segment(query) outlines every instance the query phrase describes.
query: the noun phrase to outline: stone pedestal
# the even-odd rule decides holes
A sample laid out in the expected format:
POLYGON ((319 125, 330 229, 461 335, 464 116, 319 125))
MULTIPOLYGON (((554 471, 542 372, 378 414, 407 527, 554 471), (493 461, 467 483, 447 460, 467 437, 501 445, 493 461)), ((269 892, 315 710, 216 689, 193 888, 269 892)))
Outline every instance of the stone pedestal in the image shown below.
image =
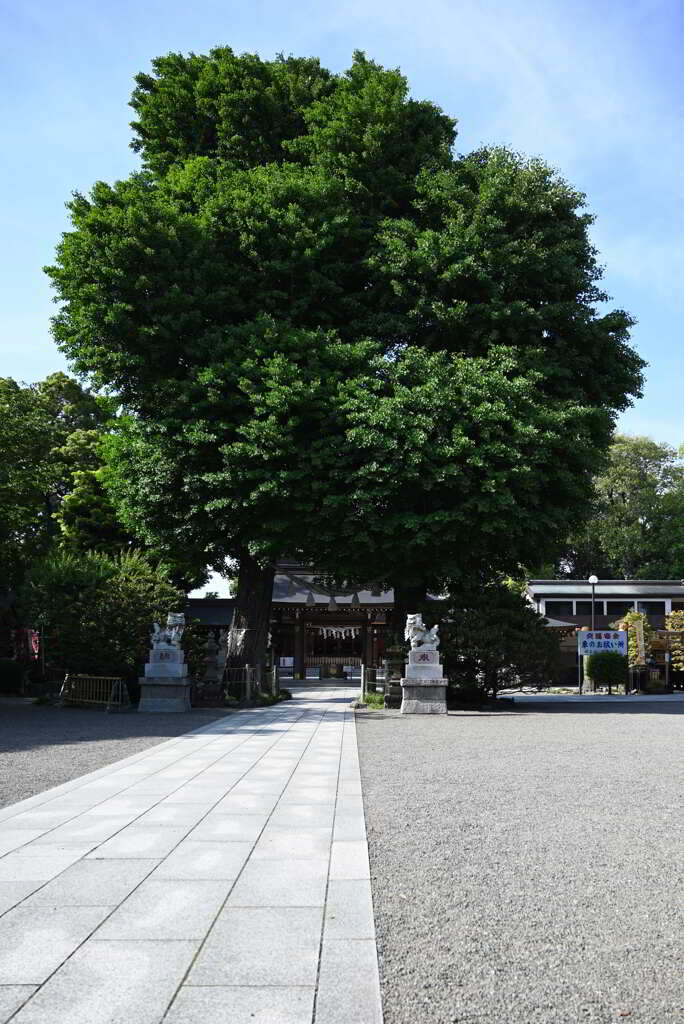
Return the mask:
POLYGON ((405 676, 401 679, 402 695, 401 712, 405 714, 445 714, 447 710, 446 705, 446 693, 447 679, 443 677, 438 650, 424 650, 420 646, 410 650, 408 663, 405 670, 405 676))
POLYGON ((142 712, 183 712, 191 710, 190 697, 191 682, 182 649, 179 645, 169 644, 157 644, 150 652, 150 659, 145 668, 145 676, 140 678, 141 696, 138 710, 142 712))

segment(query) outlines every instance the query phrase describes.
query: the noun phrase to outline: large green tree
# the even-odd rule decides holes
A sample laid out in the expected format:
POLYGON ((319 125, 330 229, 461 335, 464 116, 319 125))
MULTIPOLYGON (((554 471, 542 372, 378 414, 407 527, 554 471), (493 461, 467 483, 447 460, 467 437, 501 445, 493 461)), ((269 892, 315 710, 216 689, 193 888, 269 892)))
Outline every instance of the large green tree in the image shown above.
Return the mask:
POLYGON ((112 187, 102 183, 70 203, 73 230, 65 235, 50 273, 63 305, 54 325, 56 340, 78 369, 116 390, 131 414, 111 446, 109 483, 123 517, 148 541, 167 534, 186 544, 203 544, 214 565, 231 555, 240 561, 239 599, 258 645, 265 636, 264 600, 270 593, 268 563, 285 553, 311 559, 338 578, 383 580, 396 586, 398 622, 411 602, 443 582, 508 571, 535 556, 554 556, 560 540, 583 516, 595 454, 607 446, 617 412, 639 391, 642 363, 628 345, 629 317, 621 311, 597 312, 604 296, 583 197, 543 164, 497 149, 454 157, 454 122, 432 104, 411 99, 405 78, 358 55, 345 75, 331 75, 315 61, 283 58, 267 62, 223 48, 204 56, 171 55, 153 62, 154 75, 139 75, 133 96, 135 141, 144 169, 112 187))

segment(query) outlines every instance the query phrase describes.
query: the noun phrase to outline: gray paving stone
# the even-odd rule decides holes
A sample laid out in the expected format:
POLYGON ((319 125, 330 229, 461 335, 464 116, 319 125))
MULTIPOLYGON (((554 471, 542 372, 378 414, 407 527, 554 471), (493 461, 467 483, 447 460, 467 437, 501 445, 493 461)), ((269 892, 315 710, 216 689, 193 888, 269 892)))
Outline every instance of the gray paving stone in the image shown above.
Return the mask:
POLYGON ((137 816, 141 815, 159 802, 159 795, 148 794, 135 797, 129 797, 121 796, 106 800, 91 807, 90 814, 99 815, 111 816, 131 814, 137 816))
POLYGON ((328 804, 284 804, 280 803, 275 809, 269 820, 269 825, 274 826, 310 828, 332 826, 335 813, 335 807, 332 803, 328 804))
POLYGON ((228 893, 232 882, 199 880, 186 881, 150 879, 142 883, 122 904, 98 931, 97 940, 115 939, 122 940, 138 939, 159 940, 203 940, 228 893))
POLYGON ((330 804, 334 805, 336 796, 335 788, 324 786, 317 787, 293 785, 287 787, 281 798, 281 803, 285 806, 291 804, 301 804, 322 805, 330 804))
POLYGON ((365 819, 363 813, 356 812, 352 813, 339 812, 336 810, 334 822, 333 838, 335 841, 346 840, 366 841, 366 832, 365 819))
POLYGON ((332 939, 375 939, 375 931, 370 880, 329 880, 326 904, 325 925, 325 937, 332 939))
POLYGON ((311 1024, 315 988, 239 987, 213 987, 207 988, 183 986, 165 1019, 164 1024, 252 1024, 311 1024))
POLYGON ((336 813, 345 815, 358 814, 364 815, 363 797, 356 795, 348 795, 342 794, 338 796, 336 804, 336 813))
POLYGON ((328 828, 316 828, 304 830, 297 828, 269 828, 264 831, 257 844, 252 855, 252 861, 291 859, 306 859, 326 857, 329 855, 332 836, 332 830, 328 828))
POLYGON ((194 942, 98 941, 93 939, 77 950, 67 963, 28 1003, 13 1020, 11 1024, 158 1024, 164 1012, 192 959, 196 946, 194 942))
POLYGON ((5 1024, 16 1010, 36 991, 36 985, 0 985, 0 1024, 5 1024))
POLYGON ((249 793, 235 794, 231 792, 218 802, 214 809, 220 813, 230 813, 234 814, 245 813, 253 814, 257 813, 268 814, 272 811, 279 799, 279 795, 275 793, 249 793))
POLYGON ((147 828, 136 825, 130 825, 115 836, 100 845, 88 855, 88 859, 161 858, 169 854, 180 842, 190 830, 190 826, 147 828))
POLYGON ((72 907, 56 909, 49 908, 18 906, 11 910, 0 919, 0 984, 41 984, 87 937, 110 911, 109 907, 72 907))
POLYGON ((89 842, 101 843, 105 841, 131 823, 132 819, 130 815, 118 815, 114 816, 92 815, 89 811, 79 815, 66 823, 42 835, 31 845, 53 845, 61 843, 72 845, 85 844, 89 842))
POLYGON ((186 826, 192 827, 209 812, 213 804, 209 802, 198 804, 175 803, 170 799, 158 804, 136 819, 136 827, 165 827, 176 828, 186 826))
POLYGON ((0 882, 0 916, 21 902, 44 884, 41 880, 23 882, 11 881, 0 882))
POLYGON ((208 803, 213 804, 217 802, 226 795, 228 787, 222 784, 217 786, 216 784, 208 785, 199 785, 191 784, 177 789, 167 797, 167 802, 172 802, 175 804, 188 804, 193 806, 208 803))
POLYGON ((157 859, 93 860, 86 858, 74 864, 30 896, 25 905, 32 907, 106 906, 113 907, 121 903, 144 878, 161 862, 157 859))
POLYGON ((256 861, 252 859, 247 863, 228 900, 229 906, 258 907, 320 907, 324 906, 328 864, 327 857, 305 860, 256 861))
POLYGON ((261 782, 272 781, 281 781, 283 785, 287 779, 291 776, 292 772, 296 766, 296 761, 289 763, 289 770, 285 769, 282 765, 277 765, 270 764, 262 760, 258 765, 251 769, 249 776, 252 780, 261 782))
POLYGON ((382 1024, 382 1014, 375 942, 371 940, 323 940, 316 1008, 315 1024, 382 1024))
MULTIPOLYGON (((0 868, 25 880, 0 882, 0 909, 26 897, 22 905, 7 912, 1 923, 19 910, 53 916, 58 923, 70 912, 112 913, 15 1016, 20 1024, 158 1024, 201 941, 207 939, 166 1020, 172 1024, 242 1024, 311 1024, 339 772, 341 786, 334 831, 335 855, 329 892, 324 945, 336 944, 348 982, 353 985, 363 942, 374 942, 369 880, 354 877, 364 872, 365 833, 353 720, 343 730, 336 704, 325 716, 314 713, 303 708, 239 714, 163 745, 54 791, 48 803, 18 805, 30 845, 0 859, 0 868), (52 831, 33 837, 30 813, 44 814, 40 821, 52 831), (354 959, 342 944, 350 939, 359 946, 354 959), (44 876, 48 856, 52 862, 50 876, 44 876)), ((351 1015, 344 1024, 367 1019, 351 1015)), ((327 1012, 323 989, 321 1013, 327 1012)))
POLYGON ((256 841, 263 829, 268 819, 267 814, 231 814, 212 812, 193 829, 188 838, 199 841, 256 841))
POLYGON ((55 877, 72 864, 79 860, 92 849, 91 845, 55 848, 46 845, 41 847, 34 847, 31 851, 26 847, 8 854, 0 859, 0 882, 7 881, 47 881, 55 877), (38 849, 45 852, 38 853, 38 849))
POLYGON ((330 879, 343 880, 366 879, 370 878, 370 871, 367 844, 365 840, 357 840, 353 841, 341 840, 332 842, 330 869, 330 879))
POLYGON ((0 832, 0 857, 30 843, 44 834, 43 830, 39 829, 19 828, 3 828, 0 832))
POLYGON ((351 796, 361 796, 361 787, 360 782, 348 782, 340 781, 338 788, 338 796, 342 797, 351 796))
POLYGON ((237 877, 249 855, 253 846, 252 842, 221 842, 197 841, 186 839, 159 865, 154 874, 155 878, 189 879, 232 880, 237 877))
POLYGON ((221 913, 197 959, 188 977, 188 985, 280 985, 284 986, 315 985, 323 914, 320 908, 297 907, 287 908, 227 908, 221 913))
POLYGON ((48 810, 39 808, 26 810, 11 817, 7 824, 7 829, 26 829, 44 831, 62 824, 79 813, 79 809, 48 810))
POLYGON ((153 795, 160 799, 168 797, 185 784, 186 780, 180 779, 165 779, 156 774, 139 780, 125 789, 126 797, 133 797, 153 795))

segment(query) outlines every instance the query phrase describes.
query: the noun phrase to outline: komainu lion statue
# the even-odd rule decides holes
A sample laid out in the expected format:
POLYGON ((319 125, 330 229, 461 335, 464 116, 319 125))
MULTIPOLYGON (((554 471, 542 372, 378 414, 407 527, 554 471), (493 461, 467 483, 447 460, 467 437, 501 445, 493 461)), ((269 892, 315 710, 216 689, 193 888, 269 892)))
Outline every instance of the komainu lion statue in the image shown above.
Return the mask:
POLYGON ((437 650, 440 642, 439 633, 439 626, 435 625, 429 630, 423 625, 422 614, 408 614, 405 629, 405 640, 409 641, 412 649, 419 647, 426 650, 437 650))
POLYGON ((154 622, 151 638, 153 648, 160 646, 180 646, 185 626, 185 618, 184 613, 177 613, 169 612, 167 618, 167 622, 165 627, 161 627, 158 622, 154 622))

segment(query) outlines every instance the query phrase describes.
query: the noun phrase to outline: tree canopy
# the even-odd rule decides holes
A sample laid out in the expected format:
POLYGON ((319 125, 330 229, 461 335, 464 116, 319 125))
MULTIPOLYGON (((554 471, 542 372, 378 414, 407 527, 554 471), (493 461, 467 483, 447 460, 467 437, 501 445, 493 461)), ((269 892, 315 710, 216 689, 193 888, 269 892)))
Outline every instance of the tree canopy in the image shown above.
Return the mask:
POLYGON ((59 372, 36 384, 26 385, 9 378, 0 378, 0 582, 9 587, 18 586, 29 563, 46 552, 59 530, 55 517, 72 485, 74 472, 87 470, 98 464, 93 449, 93 439, 111 414, 111 403, 105 398, 99 398, 66 374, 59 372))
POLYGON ((617 434, 609 449, 606 465, 596 478, 590 517, 584 528, 573 536, 559 566, 560 572, 585 578, 593 571, 602 578, 679 579, 684 576, 684 465, 681 454, 672 446, 646 437, 617 434))
POLYGON ((604 296, 584 197, 544 164, 498 148, 454 156, 455 122, 433 104, 411 98, 405 78, 357 54, 349 71, 334 76, 313 60, 281 57, 269 62, 220 47, 206 56, 171 54, 153 62, 153 74, 137 76, 133 147, 141 153, 142 169, 121 183, 95 185, 88 197, 76 194, 70 204, 72 230, 63 236, 50 275, 63 306, 54 321, 55 338, 76 369, 118 392, 130 415, 110 449, 108 482, 125 519, 142 535, 205 547, 211 561, 299 556, 338 576, 423 587, 448 579, 510 570, 536 553, 553 557, 564 536, 581 522, 596 456, 608 443, 617 413, 640 391, 642 362, 627 343, 631 318, 623 311, 598 312, 604 296))

